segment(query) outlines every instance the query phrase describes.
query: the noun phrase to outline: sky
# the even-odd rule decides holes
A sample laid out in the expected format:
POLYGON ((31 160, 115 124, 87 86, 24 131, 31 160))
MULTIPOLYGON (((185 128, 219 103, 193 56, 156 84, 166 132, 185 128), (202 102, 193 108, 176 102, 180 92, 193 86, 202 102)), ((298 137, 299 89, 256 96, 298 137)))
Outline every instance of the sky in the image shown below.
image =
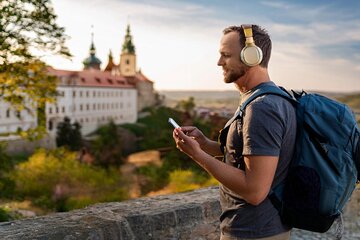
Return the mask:
POLYGON ((102 69, 106 66, 110 49, 114 57, 114 61, 118 64, 127 24, 130 24, 137 57, 137 66, 153 83, 156 90, 235 90, 234 84, 224 84, 221 67, 216 66, 219 55, 219 45, 223 29, 228 26, 248 23, 260 25, 267 30, 271 37, 273 46, 271 59, 268 67, 271 80, 287 89, 341 92, 351 92, 360 91, 360 0, 311 0, 275 1, 265 0, 261 1, 223 0, 60 0, 52 0, 55 13, 58 17, 57 22, 60 26, 65 27, 65 32, 69 37, 67 44, 73 56, 72 60, 48 55, 43 59, 50 65, 58 69, 79 70, 83 68, 82 61, 88 56, 91 42, 91 35, 93 31, 97 57, 102 61, 102 69))

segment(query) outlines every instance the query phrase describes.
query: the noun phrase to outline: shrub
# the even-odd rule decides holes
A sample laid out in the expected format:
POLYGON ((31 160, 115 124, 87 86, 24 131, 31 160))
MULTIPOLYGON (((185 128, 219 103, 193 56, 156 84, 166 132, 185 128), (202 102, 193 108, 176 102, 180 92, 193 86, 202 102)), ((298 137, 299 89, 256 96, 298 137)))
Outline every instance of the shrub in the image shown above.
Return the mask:
POLYGON ((177 170, 170 173, 170 181, 168 187, 171 191, 172 192, 181 192, 194 190, 202 187, 206 187, 214 185, 217 185, 217 181, 213 178, 207 178, 196 174, 190 170, 177 170))
POLYGON ((12 218, 7 209, 1 208, 0 209, 0 222, 4 222, 12 220, 12 218))
POLYGON ((22 197, 32 200, 35 205, 59 211, 66 211, 99 202, 114 201, 120 201, 126 199, 127 195, 119 171, 113 168, 106 169, 82 164, 76 158, 76 153, 70 152, 63 148, 60 148, 52 151, 41 149, 34 153, 27 162, 23 162, 17 166, 12 176, 16 184, 16 193, 22 197))

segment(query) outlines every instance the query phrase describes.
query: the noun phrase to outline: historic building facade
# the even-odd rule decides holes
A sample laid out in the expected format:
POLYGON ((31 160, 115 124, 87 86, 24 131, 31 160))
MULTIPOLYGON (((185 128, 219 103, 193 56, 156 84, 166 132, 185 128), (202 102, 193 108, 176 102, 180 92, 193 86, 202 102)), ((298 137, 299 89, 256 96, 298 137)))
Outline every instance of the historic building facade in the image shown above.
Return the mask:
MULTIPOLYGON (((147 107, 154 106, 157 102, 157 95, 153 86, 153 82, 146 77, 141 71, 137 69, 135 47, 133 43, 129 25, 128 24, 120 58, 120 63, 116 65, 113 61, 113 57, 110 51, 108 62, 104 70, 101 70, 101 61, 96 55, 96 50, 94 42, 92 37, 89 55, 83 62, 84 66, 83 70, 77 71, 60 70, 49 67, 49 74, 56 76, 58 79, 58 86, 57 88, 59 95, 55 104, 47 104, 45 112, 47 128, 50 135, 55 135, 58 123, 63 121, 65 116, 70 118, 72 122, 77 122, 81 124, 82 128, 82 133, 85 135, 92 132, 100 126, 105 124, 112 120, 117 124, 126 123, 133 123, 137 121, 138 112, 147 107)), ((36 116, 30 116, 29 114, 12 112, 7 104, 0 100, 0 134, 12 133, 19 129, 26 130, 36 126, 37 122, 36 116), (21 114, 21 118, 17 117, 21 114)))

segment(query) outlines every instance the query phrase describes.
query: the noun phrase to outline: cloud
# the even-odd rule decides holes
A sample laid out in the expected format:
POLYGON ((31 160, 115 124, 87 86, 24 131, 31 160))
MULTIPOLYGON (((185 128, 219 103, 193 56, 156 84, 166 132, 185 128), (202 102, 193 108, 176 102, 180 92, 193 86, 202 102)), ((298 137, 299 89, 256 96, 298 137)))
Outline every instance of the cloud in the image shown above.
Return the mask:
POLYGON ((59 13, 59 25, 65 26, 67 32, 72 38, 68 44, 75 57, 72 62, 49 59, 49 63, 59 68, 78 70, 82 68, 81 62, 89 53, 91 27, 94 23, 96 54, 103 62, 103 68, 106 63, 108 53, 111 48, 116 62, 118 61, 127 23, 130 23, 136 49, 138 65, 147 76, 155 82, 155 86, 159 89, 230 89, 234 87, 223 83, 221 71, 216 65, 219 41, 224 27, 239 22, 251 22, 264 23, 273 40, 273 56, 269 66, 274 80, 287 80, 281 82, 292 88, 303 86, 304 89, 313 88, 343 89, 360 86, 356 81, 359 74, 359 68, 356 64, 359 60, 360 19, 350 14, 346 17, 341 15, 352 10, 337 9, 333 3, 321 4, 296 1, 291 3, 278 1, 276 2, 264 1, 259 4, 248 2, 240 5, 237 1, 226 1, 230 4, 215 5, 218 4, 209 0, 204 6, 204 1, 188 1, 134 0, 130 1, 118 0, 76 0, 53 0, 55 11, 59 13), (343 80, 343 86, 339 83, 338 79, 343 80))
POLYGON ((279 9, 283 10, 287 10, 295 8, 294 7, 294 6, 288 3, 283 2, 269 1, 261 1, 260 3, 266 6, 279 9))

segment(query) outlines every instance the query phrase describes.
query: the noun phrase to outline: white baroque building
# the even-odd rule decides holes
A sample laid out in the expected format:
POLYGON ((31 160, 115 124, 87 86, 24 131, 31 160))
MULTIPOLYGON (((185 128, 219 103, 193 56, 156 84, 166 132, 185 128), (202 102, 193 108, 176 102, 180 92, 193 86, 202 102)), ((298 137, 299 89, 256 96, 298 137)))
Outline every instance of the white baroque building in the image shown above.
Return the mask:
MULTIPOLYGON (((58 123, 63 121, 65 117, 70 118, 71 122, 78 122, 82 127, 82 134, 86 135, 112 120, 116 124, 129 123, 133 123, 137 121, 138 113, 143 109, 150 106, 154 106, 157 102, 157 94, 154 90, 152 81, 147 78, 136 66, 136 60, 135 47, 132 42, 132 37, 130 33, 130 26, 127 26, 127 31, 120 56, 120 62, 118 65, 114 64, 111 52, 110 52, 107 65, 103 71, 100 68, 101 61, 96 57, 96 53, 93 38, 91 43, 89 56, 83 61, 84 69, 80 71, 59 70, 49 67, 48 70, 50 75, 55 75, 58 79, 58 83, 57 90, 59 95, 55 104, 47 104, 45 112, 46 116, 46 126, 50 136, 55 136, 58 123)), ((23 111, 19 113, 10 110, 9 105, 0 100, 0 139, 7 134, 16 132, 19 128, 26 130, 37 126, 37 118, 23 111)))
POLYGON ((112 120, 115 124, 128 123, 134 123, 137 119, 137 90, 135 86, 128 83, 124 77, 111 75, 111 73, 95 69, 90 69, 76 72, 72 71, 49 69, 50 74, 58 77, 60 81, 58 87, 59 96, 57 100, 56 104, 47 104, 46 108, 47 128, 50 133, 56 133, 56 127, 58 123, 63 121, 65 117, 69 117, 72 122, 78 122, 82 127, 82 133, 85 135, 93 131, 100 126, 106 124, 112 120))
POLYGON ((28 111, 24 110, 20 112, 17 111, 12 109, 7 103, 1 100, 1 97, 0 100, 0 139, 9 137, 6 135, 9 133, 13 133, 20 129, 23 130, 27 130, 31 128, 33 128, 37 126, 37 119, 36 115, 31 115, 28 111))

